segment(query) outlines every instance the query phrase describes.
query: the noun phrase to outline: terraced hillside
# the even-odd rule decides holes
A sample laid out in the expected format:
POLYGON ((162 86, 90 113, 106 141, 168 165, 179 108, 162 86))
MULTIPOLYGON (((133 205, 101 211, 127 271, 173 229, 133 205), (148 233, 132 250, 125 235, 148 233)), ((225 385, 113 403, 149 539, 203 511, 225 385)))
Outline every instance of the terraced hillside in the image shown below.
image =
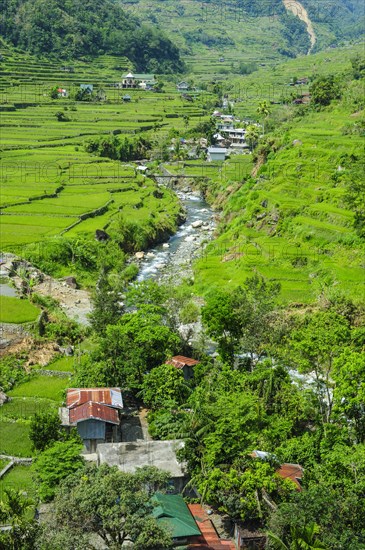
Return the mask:
POLYGON ((152 234, 162 230, 172 230, 175 225, 179 210, 178 202, 168 190, 156 197, 156 183, 150 179, 136 176, 135 167, 87 153, 84 148, 85 141, 96 136, 134 137, 142 132, 146 139, 158 139, 159 132, 165 133, 173 125, 178 128, 183 126, 183 115, 197 121, 204 119, 201 107, 184 101, 171 87, 171 94, 158 94, 140 91, 130 91, 131 101, 123 103, 124 92, 114 86, 129 67, 126 59, 105 56, 92 63, 76 62, 69 66, 59 63, 36 60, 29 55, 3 49, 0 75, 2 123, 2 150, 1 157, 2 187, 0 200, 2 209, 2 249, 11 250, 30 242, 38 242, 53 235, 83 233, 91 234, 97 229, 108 228, 122 216, 154 229, 152 234), (80 84, 92 84, 100 98, 94 102, 76 101, 71 99, 80 88, 80 84), (68 98, 51 99, 51 90, 56 86, 67 90, 68 98))
POLYGON ((196 0, 166 0, 159 2, 148 0, 123 0, 123 8, 148 23, 157 23, 180 48, 189 71, 197 78, 207 79, 233 73, 246 74, 262 64, 271 65, 283 60, 311 51, 315 52, 331 45, 337 45, 351 39, 356 39, 363 35, 364 15, 363 3, 356 0, 351 3, 340 0, 333 0, 329 2, 315 2, 311 0, 301 2, 284 2, 280 0, 271 0, 267 2, 259 0, 230 0, 226 2, 215 0, 204 2, 196 0), (313 37, 308 34, 307 24, 303 21, 302 12, 307 14, 316 39, 314 44, 313 37))
MULTIPOLYGON (((362 50, 356 47, 292 61, 277 68, 276 74, 280 75, 276 83, 279 92, 281 82, 288 82, 288 74, 299 74, 311 65, 317 64, 318 74, 338 73, 342 83, 342 99, 332 101, 331 105, 317 109, 310 105, 295 105, 290 101, 282 105, 270 105, 271 114, 266 120, 266 135, 253 158, 249 155, 233 156, 219 166, 206 167, 194 162, 184 162, 176 171, 205 178, 204 187, 209 198, 223 213, 219 237, 207 247, 205 257, 198 262, 195 272, 196 289, 197 293, 209 293, 215 288, 240 285, 247 276, 257 273, 282 284, 282 299, 286 302, 309 303, 319 296, 331 292, 343 292, 356 301, 364 301, 364 242, 354 229, 354 213, 346 199, 350 182, 363 180, 364 124, 363 80, 353 80, 350 59, 362 50)), ((256 90, 260 90, 258 95, 234 106, 238 115, 253 115, 260 101, 272 99, 266 93, 273 89, 268 84, 276 82, 271 70, 257 72, 256 90)), ((254 83, 251 75, 240 81, 242 88, 254 83)))

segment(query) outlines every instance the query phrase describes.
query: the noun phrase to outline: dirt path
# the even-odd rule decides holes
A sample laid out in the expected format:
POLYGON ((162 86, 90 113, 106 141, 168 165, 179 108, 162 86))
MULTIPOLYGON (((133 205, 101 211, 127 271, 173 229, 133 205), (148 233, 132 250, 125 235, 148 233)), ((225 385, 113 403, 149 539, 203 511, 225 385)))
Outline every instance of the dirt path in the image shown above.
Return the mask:
POLYGON ((283 3, 286 9, 291 12, 302 21, 306 24, 308 33, 310 38, 311 46, 307 53, 308 56, 313 49, 316 42, 316 36, 313 27, 312 23, 305 8, 303 7, 301 3, 295 0, 283 0, 283 3))
POLYGON ((59 301, 60 306, 68 317, 75 320, 84 325, 89 324, 88 315, 91 311, 92 307, 90 296, 90 293, 84 290, 70 288, 64 281, 57 280, 45 275, 43 282, 36 285, 34 291, 45 296, 50 296, 59 301))

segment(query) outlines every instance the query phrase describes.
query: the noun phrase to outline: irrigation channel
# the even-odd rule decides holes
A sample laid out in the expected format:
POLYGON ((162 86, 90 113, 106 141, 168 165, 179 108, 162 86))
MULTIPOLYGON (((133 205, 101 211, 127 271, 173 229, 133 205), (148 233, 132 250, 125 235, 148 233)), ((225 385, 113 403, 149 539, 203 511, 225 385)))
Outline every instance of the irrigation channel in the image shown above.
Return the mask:
POLYGON ((170 238, 167 242, 157 246, 146 253, 140 263, 140 270, 137 279, 141 281, 151 278, 164 282, 170 282, 174 283, 193 276, 193 261, 201 255, 205 246, 212 238, 215 227, 215 214, 198 192, 184 190, 176 192, 186 212, 186 220, 170 238))

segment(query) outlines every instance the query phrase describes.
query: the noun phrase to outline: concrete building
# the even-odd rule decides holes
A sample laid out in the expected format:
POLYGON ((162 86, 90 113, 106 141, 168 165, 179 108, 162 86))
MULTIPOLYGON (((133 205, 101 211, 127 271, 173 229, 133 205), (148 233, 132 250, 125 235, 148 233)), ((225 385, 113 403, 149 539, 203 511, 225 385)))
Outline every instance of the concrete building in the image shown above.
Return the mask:
POLYGON ((135 89, 139 88, 144 89, 151 89, 156 83, 154 75, 150 74, 134 74, 130 72, 129 74, 123 76, 121 87, 125 89, 135 89))
POLYGON ((134 473, 137 468, 145 466, 154 466, 169 473, 172 485, 177 492, 181 492, 185 485, 188 479, 185 464, 177 460, 176 452, 184 447, 183 440, 153 441, 138 440, 133 442, 125 442, 109 444, 97 444, 97 459, 98 465, 106 463, 110 466, 117 466, 120 471, 134 473))
POLYGON ((227 153, 227 149, 226 148, 218 147, 213 147, 213 146, 208 148, 208 152, 207 159, 209 161, 224 161, 226 158, 227 153))

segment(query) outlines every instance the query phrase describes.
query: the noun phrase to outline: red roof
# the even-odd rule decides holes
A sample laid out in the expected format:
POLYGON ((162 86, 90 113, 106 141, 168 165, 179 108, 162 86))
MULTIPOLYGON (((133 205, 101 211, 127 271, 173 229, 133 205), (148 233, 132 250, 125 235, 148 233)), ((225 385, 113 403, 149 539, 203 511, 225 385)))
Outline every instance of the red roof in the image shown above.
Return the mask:
POLYGON ((106 405, 101 404, 89 401, 91 402, 84 403, 69 410, 69 415, 70 423, 74 424, 80 422, 91 419, 94 419, 114 424, 119 424, 119 420, 118 411, 106 405))
POLYGON ((301 492, 302 488, 298 480, 302 478, 304 469, 298 464, 283 463, 277 471, 276 471, 279 476, 284 479, 291 479, 296 485, 298 490, 301 492))
POLYGON ((120 388, 69 388, 67 392, 66 404, 67 408, 71 408, 90 402, 107 405, 110 407, 123 408, 123 402, 120 388))
POLYGON ((166 361, 166 364, 172 365, 180 369, 184 367, 185 366, 194 366, 199 363, 199 361, 194 359, 183 356, 174 356, 168 361, 166 361))
POLYGON ((200 504, 188 504, 188 507, 196 522, 202 534, 202 537, 193 537, 189 543, 188 550, 236 550, 234 543, 232 541, 220 539, 220 538, 212 522, 207 514, 200 504))

